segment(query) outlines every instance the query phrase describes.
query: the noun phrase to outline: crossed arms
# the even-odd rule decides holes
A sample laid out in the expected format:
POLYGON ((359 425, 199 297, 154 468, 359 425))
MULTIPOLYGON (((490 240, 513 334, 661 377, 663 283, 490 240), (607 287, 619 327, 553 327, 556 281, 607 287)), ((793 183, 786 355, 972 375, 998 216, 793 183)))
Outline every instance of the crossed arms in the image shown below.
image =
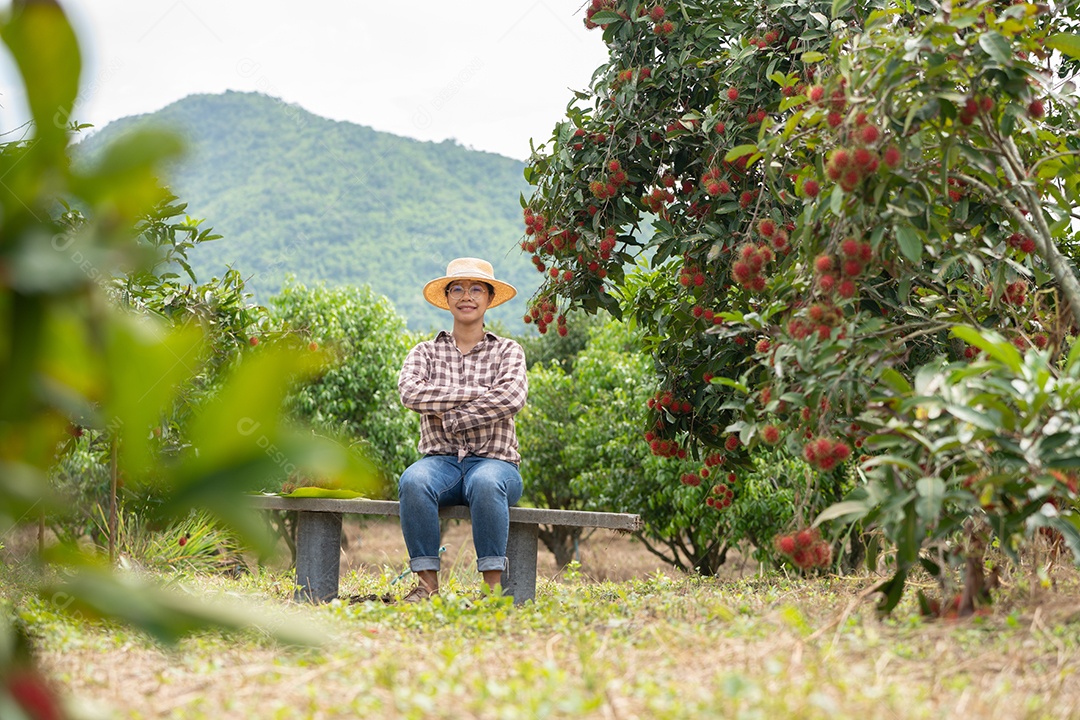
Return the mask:
POLYGON ((524 353, 517 343, 507 343, 499 363, 498 374, 490 387, 449 384, 449 372, 439 367, 439 362, 428 344, 419 345, 410 352, 399 376, 398 388, 404 406, 425 415, 439 415, 446 431, 456 433, 489 424, 513 416, 524 407, 527 395, 526 363, 524 353))

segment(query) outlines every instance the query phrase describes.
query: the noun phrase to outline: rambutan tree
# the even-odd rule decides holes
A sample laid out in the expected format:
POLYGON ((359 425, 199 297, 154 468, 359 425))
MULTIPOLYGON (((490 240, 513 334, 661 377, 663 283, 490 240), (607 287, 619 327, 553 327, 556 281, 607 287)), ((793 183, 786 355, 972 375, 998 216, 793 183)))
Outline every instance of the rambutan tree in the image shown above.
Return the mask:
POLYGON ((999 450, 1009 457, 990 493, 963 484, 980 462, 955 435, 923 438, 913 425, 924 413, 999 419, 1016 399, 988 391, 969 403, 899 414, 922 367, 1008 379, 1038 365, 1056 377, 1080 321, 1080 289, 1073 263, 1080 190, 1075 86, 1070 79, 1080 54, 1075 7, 971 0, 941 7, 931 2, 684 2, 668 5, 621 0, 593 0, 585 16, 610 48, 610 61, 595 72, 591 92, 578 94, 549 142, 536 150, 525 173, 536 189, 524 206, 524 249, 546 278, 526 319, 544 332, 571 308, 602 309, 640 325, 669 403, 652 403, 647 436, 658 456, 723 454, 728 467, 748 466, 751 454, 767 444, 801 456, 824 476, 854 462, 864 483, 848 501, 819 516, 819 522, 859 520, 882 529, 893 547, 894 576, 884 586, 886 611, 899 601, 908 571, 919 563, 945 581, 980 554, 982 527, 1014 552, 1039 522, 1052 523, 1080 559, 1074 487, 1063 473, 1080 454, 1071 436, 1056 436, 1077 407, 983 437, 983 461, 999 450), (1058 438, 1044 454, 1023 451, 1048 434, 1058 438), (654 273, 632 271, 646 261, 654 273))

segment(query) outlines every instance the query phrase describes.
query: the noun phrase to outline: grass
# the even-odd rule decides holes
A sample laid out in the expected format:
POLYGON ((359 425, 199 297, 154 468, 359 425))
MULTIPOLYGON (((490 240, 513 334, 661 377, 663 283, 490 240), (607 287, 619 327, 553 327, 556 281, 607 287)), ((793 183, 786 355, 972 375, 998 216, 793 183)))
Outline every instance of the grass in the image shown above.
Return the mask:
MULTIPOLYGON (((703 579, 654 573, 642 579, 598 583, 572 569, 556 581, 541 582, 536 602, 515 609, 507 598, 477 598, 476 574, 457 567, 444 580, 442 598, 415 606, 336 602, 318 607, 291 604, 290 576, 271 572, 238 578, 179 573, 168 577, 196 595, 228 594, 277 611, 280 623, 310 623, 324 630, 325 642, 317 648, 281 647, 263 633, 203 633, 167 650, 128 630, 98 623, 74 622, 43 600, 23 600, 20 611, 38 640, 47 670, 76 697, 127 718, 573 718, 1053 718, 1080 717, 1080 582, 1072 570, 1063 573, 1052 593, 1015 577, 989 615, 956 622, 920 620, 911 595, 891 618, 878 618, 863 591, 874 581, 870 577, 703 579)), ((354 573, 345 579, 343 591, 358 594, 403 593, 409 581, 393 584, 396 572, 388 567, 380 573, 354 573)))

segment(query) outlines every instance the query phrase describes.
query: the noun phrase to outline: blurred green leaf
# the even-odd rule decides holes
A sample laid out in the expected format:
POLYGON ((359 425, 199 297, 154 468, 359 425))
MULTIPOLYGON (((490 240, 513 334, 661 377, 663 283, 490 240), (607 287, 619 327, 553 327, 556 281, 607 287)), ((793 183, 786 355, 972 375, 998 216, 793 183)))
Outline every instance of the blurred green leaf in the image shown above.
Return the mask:
POLYGON ((1074 33, 1057 33, 1047 37, 1044 46, 1061 52, 1073 58, 1080 59, 1080 36, 1074 33))
POLYGON ((52 160, 65 150, 67 129, 78 92, 81 65, 80 50, 75 34, 60 6, 51 2, 17 3, 0 25, 0 36, 8 47, 21 73, 27 93, 27 100, 37 128, 38 139, 46 143, 41 150, 52 160))
POLYGON ((127 576, 118 575, 103 569, 84 566, 67 570, 64 579, 43 585, 39 593, 59 610, 89 618, 98 618, 126 623, 143 631, 159 642, 174 645, 185 636, 213 627, 231 630, 256 629, 283 643, 312 646, 322 643, 326 634, 293 616, 256 610, 251 603, 238 603, 221 599, 212 600, 180 589, 168 589, 127 576))
POLYGON ((104 356, 108 394, 104 406, 105 421, 114 431, 119 443, 119 462, 124 475, 135 481, 147 477, 152 471, 154 454, 150 446, 151 429, 157 427, 175 399, 178 388, 196 374, 202 359, 202 333, 195 327, 168 328, 153 319, 137 317, 128 313, 114 311, 107 326, 104 356))

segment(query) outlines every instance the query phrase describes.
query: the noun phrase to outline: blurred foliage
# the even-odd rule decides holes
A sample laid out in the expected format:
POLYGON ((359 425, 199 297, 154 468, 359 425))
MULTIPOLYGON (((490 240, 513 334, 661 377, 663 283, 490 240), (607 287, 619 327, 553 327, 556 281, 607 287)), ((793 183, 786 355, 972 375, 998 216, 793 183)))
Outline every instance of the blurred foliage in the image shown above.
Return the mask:
MULTIPOLYGON (((205 341, 199 354, 188 359, 194 375, 176 388, 177 394, 171 408, 162 411, 148 438, 155 454, 174 459, 192 447, 185 427, 197 407, 215 393, 223 372, 239 362, 241 354, 268 329, 266 309, 253 304, 238 270, 232 270, 209 282, 199 283, 190 266, 189 253, 197 245, 220 238, 209 229, 201 229, 202 221, 183 214, 187 207, 166 191, 161 201, 134 225, 135 251, 143 264, 118 266, 108 271, 99 268, 96 278, 111 301, 137 315, 151 316, 172 327, 198 327, 205 341)), ((52 471, 54 481, 65 499, 63 512, 46 517, 56 534, 72 540, 87 532, 99 543, 106 528, 93 521, 111 502, 111 455, 114 427, 93 427, 92 417, 75 417, 57 464, 52 471)), ((159 501, 151 485, 126 485, 119 483, 121 513, 146 514, 159 501)), ((67 206, 59 219, 65 233, 54 240, 62 246, 73 240, 86 224, 85 216, 67 206)))
MULTIPOLYGON (((370 489, 375 470, 367 459, 290 427, 281 420, 281 407, 292 381, 313 376, 326 360, 318 353, 300 353, 286 346, 251 348, 235 361, 225 363, 213 392, 200 399, 183 426, 190 448, 171 456, 160 452, 158 427, 185 402, 184 391, 196 385, 212 350, 201 322, 165 323, 150 313, 121 308, 113 300, 109 279, 123 273, 139 288, 141 268, 167 283, 169 275, 155 272, 155 215, 172 200, 157 180, 162 164, 179 156, 182 143, 172 134, 144 127, 105 147, 95 161, 74 169, 68 161, 69 116, 79 88, 80 52, 74 32, 59 5, 47 2, 17 2, 0 16, 0 35, 17 65, 35 122, 25 138, 0 145, 0 350, 0 534, 47 514, 60 515, 67 509, 49 484, 48 473, 74 425, 110 434, 116 468, 126 488, 152 488, 159 501, 146 521, 165 523, 198 508, 247 543, 266 539, 264 525, 241 496, 290 466, 358 488, 370 489)), ((164 641, 213 625, 231 627, 260 621, 250 613, 226 612, 113 573, 77 544, 53 546, 34 566, 37 590, 45 597, 72 599, 62 609, 129 621, 164 641)), ((0 673, 35 672, 32 657, 3 654, 0 673)), ((0 706, 22 703, 6 683, 0 693, 0 706)), ((0 637, 7 638, 11 615, 0 616, 0 637)), ((274 630, 278 636, 303 637, 284 625, 274 630)))
MULTIPOLYGON (((287 273, 308 285, 324 281, 333 286, 366 285, 389 298, 415 332, 441 329, 449 316, 424 301, 417 284, 442 275, 450 259, 461 256, 484 257, 494 262, 497 276, 515 285, 527 297, 539 285, 527 259, 511 251, 518 231, 519 193, 528 193, 521 161, 467 149, 454 141, 422 142, 320 117, 281 100, 257 93, 227 92, 221 95, 192 95, 153 113, 115 121, 79 143, 79 159, 90 163, 109 142, 147 126, 174 128, 191 149, 184 162, 170 168, 171 185, 199 216, 212 218, 225 239, 196 248, 190 259, 198 277, 209 277, 226 265, 244 270, 248 287, 262 304, 282 289, 287 273)), ((523 304, 519 300, 491 310, 487 316, 519 330, 523 304)))

